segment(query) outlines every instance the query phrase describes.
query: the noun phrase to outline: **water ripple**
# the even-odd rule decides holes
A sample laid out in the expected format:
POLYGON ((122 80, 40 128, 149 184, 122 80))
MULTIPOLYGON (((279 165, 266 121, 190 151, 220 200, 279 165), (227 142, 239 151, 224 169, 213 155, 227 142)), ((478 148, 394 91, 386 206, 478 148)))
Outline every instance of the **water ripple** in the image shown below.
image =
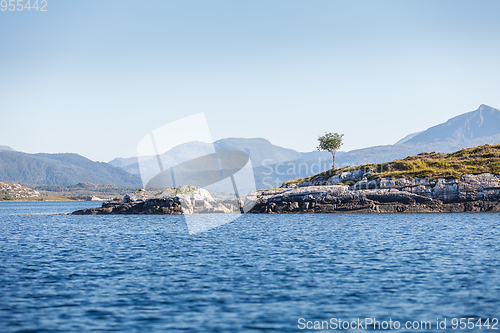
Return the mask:
POLYGON ((434 320, 438 317, 498 317, 500 305, 499 214, 317 215, 295 215, 243 216, 235 221, 202 234, 189 235, 182 216, 78 216, 24 215, 29 212, 51 213, 78 209, 89 203, 30 204, 0 205, 0 323, 1 331, 12 332, 158 331, 167 332, 298 332, 298 318, 310 320, 351 319, 370 317, 398 320, 434 320))

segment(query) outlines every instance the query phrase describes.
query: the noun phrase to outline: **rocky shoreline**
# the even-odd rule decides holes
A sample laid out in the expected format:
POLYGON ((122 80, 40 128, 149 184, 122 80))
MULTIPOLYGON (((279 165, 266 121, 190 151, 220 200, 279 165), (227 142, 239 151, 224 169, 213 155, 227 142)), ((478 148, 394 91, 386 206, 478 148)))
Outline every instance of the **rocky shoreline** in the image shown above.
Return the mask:
POLYGON ((325 213, 346 212, 369 213, 419 213, 442 212, 500 212, 500 176, 488 173, 473 175, 464 175, 458 179, 454 178, 439 178, 435 179, 421 178, 386 178, 370 179, 373 170, 367 169, 359 169, 347 172, 343 172, 330 177, 327 173, 319 174, 307 181, 285 184, 283 189, 253 192, 247 198, 245 204, 253 206, 249 213, 325 213))
POLYGON ((246 205, 253 205, 249 213, 372 213, 445 213, 468 212, 500 212, 500 195, 492 196, 484 199, 460 201, 443 201, 416 194, 394 189, 381 189, 346 191, 343 187, 331 186, 314 186, 284 190, 256 192, 247 197, 246 205))
POLYGON ((205 189, 193 186, 180 186, 171 188, 155 193, 148 193, 145 191, 136 191, 135 193, 125 195, 122 200, 118 198, 104 202, 101 207, 75 211, 70 215, 91 215, 114 214, 141 214, 164 215, 193 214, 223 214, 242 213, 243 202, 237 199, 215 200, 210 193, 205 189))
POLYGON ((308 181, 296 184, 289 184, 279 189, 254 191, 248 194, 244 202, 236 199, 214 200, 207 190, 192 186, 182 186, 168 189, 152 195, 140 191, 127 195, 122 199, 115 199, 103 203, 102 207, 81 210, 71 213, 75 215, 120 214, 225 214, 246 213, 255 214, 278 213, 435 213, 468 212, 500 212, 500 176, 487 173, 478 175, 465 175, 458 179, 439 178, 434 180, 423 178, 400 178, 396 179, 384 178, 368 181, 370 171, 355 170, 336 175, 332 177, 319 176, 308 181), (348 181, 354 184, 349 186, 344 183, 348 181))

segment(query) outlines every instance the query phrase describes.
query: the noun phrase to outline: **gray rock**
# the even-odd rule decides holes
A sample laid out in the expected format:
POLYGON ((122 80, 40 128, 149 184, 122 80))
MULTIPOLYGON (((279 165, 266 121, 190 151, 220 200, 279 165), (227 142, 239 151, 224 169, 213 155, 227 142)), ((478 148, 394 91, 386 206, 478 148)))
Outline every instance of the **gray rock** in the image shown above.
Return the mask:
POLYGON ((147 199, 146 198, 145 195, 139 193, 135 193, 127 194, 123 197, 122 203, 124 204, 128 203, 143 202, 147 199))
MULTIPOLYGON (((474 212, 487 211, 496 212, 500 211, 500 176, 484 174, 482 175, 466 175, 460 179, 450 179, 440 178, 434 181, 424 178, 400 178, 396 179, 384 178, 370 181, 362 178, 351 188, 345 185, 322 186, 306 186, 269 191, 256 191, 249 194, 245 201, 245 205, 255 205, 249 212, 254 213, 310 213, 357 212, 461 212, 469 211, 474 212)), ((333 180, 327 179, 324 183, 331 183, 341 180, 343 176, 339 173, 333 180)), ((359 173, 354 175, 361 177, 367 174, 359 173)), ((320 176, 313 181, 320 183, 320 176)), ((344 176, 351 177, 352 173, 344 176)))
POLYGON ((359 181, 353 186, 353 190, 360 190, 371 189, 375 189, 379 186, 378 185, 376 180, 369 181, 365 179, 360 181, 359 181))
POLYGON ((227 213, 240 212, 241 203, 237 199, 232 200, 218 201, 214 200, 209 191, 195 186, 180 186, 176 188, 171 188, 158 192, 137 191, 137 192, 125 195, 122 200, 114 200, 103 203, 102 208, 88 209, 75 212, 73 214, 189 214, 212 213, 227 213))
POLYGON ((222 201, 214 200, 208 191, 194 187, 171 188, 149 197, 141 192, 125 196, 122 201, 111 201, 104 203, 101 208, 79 211, 74 214, 178 214, 237 213, 241 211, 252 213, 324 213, 347 212, 380 213, 413 212, 500 212, 500 177, 492 174, 472 175, 465 175, 459 179, 450 179, 440 178, 436 180, 421 178, 403 178, 393 179, 387 178, 368 180, 366 171, 339 173, 333 181, 326 174, 293 187, 289 187, 276 190, 256 191, 249 193, 243 202, 235 199, 222 201), (355 186, 339 185, 323 185, 347 179, 357 179, 355 186), (322 183, 322 185, 307 185, 311 183, 322 183))

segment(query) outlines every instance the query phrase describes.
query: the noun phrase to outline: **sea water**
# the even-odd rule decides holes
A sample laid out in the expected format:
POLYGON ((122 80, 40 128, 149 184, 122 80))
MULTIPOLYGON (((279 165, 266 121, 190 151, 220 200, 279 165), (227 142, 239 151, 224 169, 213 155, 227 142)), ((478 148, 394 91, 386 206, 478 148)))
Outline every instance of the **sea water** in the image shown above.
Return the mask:
MULTIPOLYGON (((0 203, 0 332, 83 332, 88 331, 155 332, 297 332, 320 327, 316 331, 338 330, 345 320, 351 326, 345 331, 384 330, 380 327, 367 326, 365 319, 370 318, 381 325, 412 325, 430 322, 431 327, 422 331, 458 331, 460 318, 494 322, 500 315, 500 214, 340 214, 244 215, 232 222, 202 233, 190 235, 183 216, 73 216, 52 214, 99 206, 92 202, 64 203, 0 203)), ((207 223, 216 221, 220 215, 206 215, 207 223)))

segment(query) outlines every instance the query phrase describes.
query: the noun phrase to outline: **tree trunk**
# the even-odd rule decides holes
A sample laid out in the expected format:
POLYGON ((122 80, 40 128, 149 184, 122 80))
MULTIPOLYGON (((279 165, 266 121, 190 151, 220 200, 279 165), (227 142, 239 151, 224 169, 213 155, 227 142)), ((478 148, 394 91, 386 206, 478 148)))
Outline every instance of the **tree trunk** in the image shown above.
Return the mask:
POLYGON ((335 153, 336 153, 335 151, 331 151, 333 161, 332 168, 335 169, 335 153))

